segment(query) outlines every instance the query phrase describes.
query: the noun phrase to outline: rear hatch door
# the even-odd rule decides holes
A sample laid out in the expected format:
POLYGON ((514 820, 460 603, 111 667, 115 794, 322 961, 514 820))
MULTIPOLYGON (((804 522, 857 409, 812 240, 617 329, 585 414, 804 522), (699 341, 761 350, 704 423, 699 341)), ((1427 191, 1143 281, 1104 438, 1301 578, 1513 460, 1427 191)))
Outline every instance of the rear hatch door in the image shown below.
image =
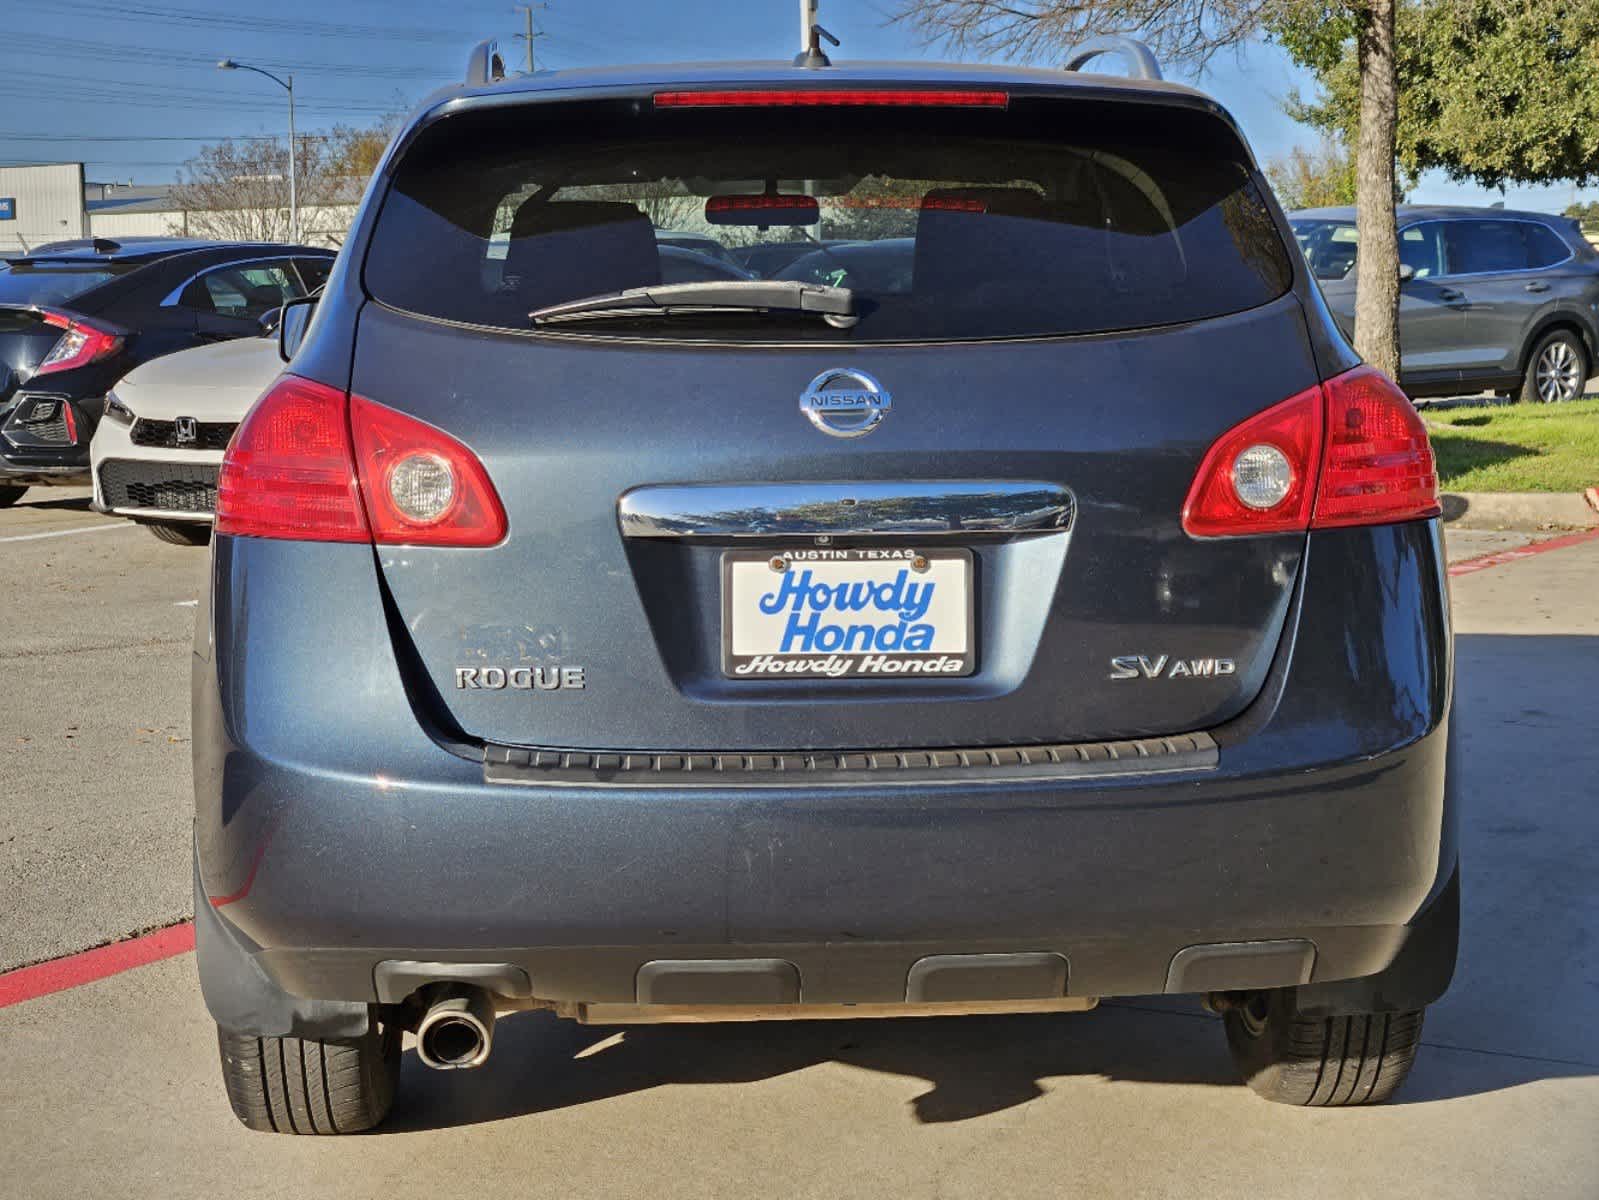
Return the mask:
POLYGON ((897 748, 1039 743, 1186 733, 1236 715, 1258 691, 1282 631, 1305 536, 1196 540, 1181 529, 1181 506, 1206 448, 1234 423, 1316 383, 1289 259, 1235 134, 1210 112, 1013 95, 1002 108, 808 108, 771 133, 771 113, 739 108, 665 116, 647 106, 555 105, 424 132, 401 164, 368 253, 352 390, 440 426, 479 454, 505 503, 511 531, 492 549, 379 547, 380 569, 425 683, 468 735, 514 745, 627 750, 897 748), (728 312, 616 317, 534 328, 526 314, 544 305, 666 280, 653 229, 696 227, 734 247, 795 239, 785 206, 829 245, 775 273, 853 289, 861 316, 845 329, 805 314, 728 312), (766 227, 722 223, 715 214, 762 205, 766 227))

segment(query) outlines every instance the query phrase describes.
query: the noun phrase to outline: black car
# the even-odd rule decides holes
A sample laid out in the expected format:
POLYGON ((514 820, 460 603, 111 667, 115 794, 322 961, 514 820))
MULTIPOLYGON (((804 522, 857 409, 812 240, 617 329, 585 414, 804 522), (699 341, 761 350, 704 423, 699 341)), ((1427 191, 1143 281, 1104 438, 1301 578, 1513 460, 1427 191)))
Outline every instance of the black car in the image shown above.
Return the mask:
POLYGON ((89 443, 103 411, 107 389, 140 363, 184 349, 259 332, 260 318, 286 301, 306 295, 327 278, 334 256, 331 250, 266 243, 228 243, 166 238, 131 238, 118 241, 99 239, 49 244, 0 270, 0 508, 14 504, 30 485, 89 483, 89 443))

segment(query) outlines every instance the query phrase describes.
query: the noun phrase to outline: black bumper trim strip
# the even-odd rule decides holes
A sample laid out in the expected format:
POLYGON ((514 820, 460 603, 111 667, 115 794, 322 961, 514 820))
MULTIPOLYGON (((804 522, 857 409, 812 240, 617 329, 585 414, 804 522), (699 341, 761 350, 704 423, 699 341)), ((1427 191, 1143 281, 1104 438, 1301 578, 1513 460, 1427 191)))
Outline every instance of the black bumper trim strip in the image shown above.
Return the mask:
POLYGON ((754 784, 782 786, 798 783, 952 782, 1035 777, 1066 778, 1214 769, 1218 756, 1217 744, 1206 732, 1103 742, 928 750, 741 752, 645 752, 545 749, 489 744, 484 748, 484 775, 488 783, 519 785, 620 783, 642 786, 732 786, 754 784))

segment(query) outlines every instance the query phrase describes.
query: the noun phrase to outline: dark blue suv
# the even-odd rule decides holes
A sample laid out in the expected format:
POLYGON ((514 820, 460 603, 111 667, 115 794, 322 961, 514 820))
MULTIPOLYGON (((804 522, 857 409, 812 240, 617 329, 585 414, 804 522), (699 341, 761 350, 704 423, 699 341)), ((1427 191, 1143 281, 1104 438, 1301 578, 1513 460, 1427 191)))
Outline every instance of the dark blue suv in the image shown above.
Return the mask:
POLYGON ((394 142, 362 206, 319 305, 284 313, 289 369, 246 418, 220 476, 210 593, 194 656, 198 964, 234 1110, 250 1128, 347 1133, 376 1124, 390 1108, 405 1033, 430 1066, 469 1068, 489 1054, 496 1015, 531 1008, 591 1022, 1008 1013, 1092 1008, 1098 997, 1186 992, 1222 1014, 1242 1074, 1268 1098, 1296 1104, 1362 1104, 1388 1098, 1407 1071, 1455 959, 1458 882, 1450 769, 1451 645, 1435 468, 1425 433, 1404 395, 1360 364, 1325 308, 1290 229, 1232 119, 1193 89, 1144 80, 1036 70, 868 64, 819 70, 771 63, 483 76, 432 97, 394 142), (753 268, 761 246, 814 242, 808 255, 774 254, 771 271, 675 280, 664 272, 661 229, 712 237, 753 268))

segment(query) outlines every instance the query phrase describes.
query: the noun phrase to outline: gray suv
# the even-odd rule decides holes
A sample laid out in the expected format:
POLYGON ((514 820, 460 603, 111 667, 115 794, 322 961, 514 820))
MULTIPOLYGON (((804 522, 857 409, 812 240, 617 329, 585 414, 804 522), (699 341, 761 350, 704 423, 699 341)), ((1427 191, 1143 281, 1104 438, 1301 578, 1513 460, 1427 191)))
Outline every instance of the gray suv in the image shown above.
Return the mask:
POLYGON ((220 471, 211 576, 192 659, 198 964, 233 1110, 252 1129, 328 1134, 373 1126, 390 1108, 407 1034, 422 1065, 460 1071, 486 1060, 499 1013, 600 1023, 1072 1011, 1105 997, 1165 993, 1206 997, 1250 1086, 1286 1104, 1349 1106, 1387 1099, 1418 1053, 1423 1011, 1450 983, 1458 918, 1450 634, 1436 469, 1422 420, 1395 384, 1357 359, 1326 312, 1284 217, 1233 120, 1203 93, 1161 81, 1003 67, 742 62, 479 77, 434 95, 406 124, 375 175, 313 317, 290 305, 280 328, 293 361, 238 427, 220 471), (820 260, 772 257, 762 275, 672 282, 660 228, 693 230, 743 251, 813 239, 820 260))
MULTIPOLYGON (((1401 382, 1412 398, 1490 390, 1529 402, 1563 401, 1580 397, 1599 360, 1599 256, 1571 220, 1538 213, 1479 208, 1399 206, 1401 382)), ((1289 221, 1341 329, 1352 337, 1355 303, 1356 225, 1353 207, 1297 210, 1289 221)))

